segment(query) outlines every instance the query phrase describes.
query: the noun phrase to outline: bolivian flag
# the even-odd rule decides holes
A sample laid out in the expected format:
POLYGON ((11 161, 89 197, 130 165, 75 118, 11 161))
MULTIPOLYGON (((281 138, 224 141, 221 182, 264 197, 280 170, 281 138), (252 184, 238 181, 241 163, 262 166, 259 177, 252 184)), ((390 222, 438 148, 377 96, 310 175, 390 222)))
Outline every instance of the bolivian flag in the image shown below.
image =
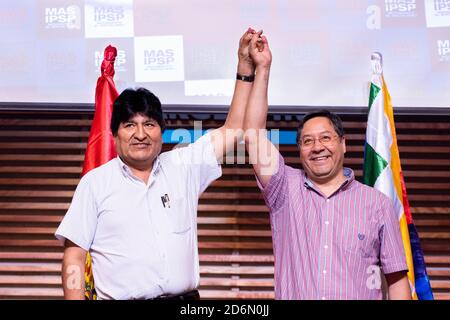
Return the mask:
POLYGON ((426 300, 432 300, 433 296, 418 236, 411 214, 401 167, 394 122, 392 102, 384 80, 382 68, 382 55, 375 52, 372 56, 372 76, 370 88, 368 119, 364 155, 364 164, 363 177, 364 183, 381 191, 393 200, 398 216, 408 268, 408 277, 413 299, 426 300))

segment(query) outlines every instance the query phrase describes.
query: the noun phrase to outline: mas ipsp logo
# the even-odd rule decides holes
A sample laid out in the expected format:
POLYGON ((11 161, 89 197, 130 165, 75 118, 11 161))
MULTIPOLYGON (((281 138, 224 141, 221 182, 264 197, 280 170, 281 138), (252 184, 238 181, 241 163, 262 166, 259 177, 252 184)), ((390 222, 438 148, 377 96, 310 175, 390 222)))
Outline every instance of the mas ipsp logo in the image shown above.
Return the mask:
POLYGON ((45 8, 45 27, 48 29, 81 29, 81 10, 77 5, 72 5, 67 7, 49 7, 45 8))
POLYGON ((415 17, 416 15, 416 8, 417 10, 416 0, 385 0, 385 4, 386 14, 387 17, 415 17))
POLYGON ((183 38, 182 36, 158 36, 154 37, 135 37, 135 67, 136 81, 139 82, 184 81, 184 61, 183 38))
POLYGON ((121 6, 111 6, 107 7, 103 6, 94 7, 94 20, 97 24, 113 26, 114 25, 121 25, 125 17, 125 9, 121 6))
POLYGON ((144 50, 144 65, 152 69, 166 69, 166 70, 174 68, 175 57, 175 53, 173 49, 161 49, 157 50, 144 50))
POLYGON ((450 40, 437 40, 437 45, 438 51, 439 61, 444 62, 450 62, 450 40))
POLYGON ((134 37, 134 25, 133 4, 132 0, 109 1, 89 0, 85 0, 84 12, 85 30, 85 34, 86 38, 109 38, 130 37, 134 37))
POLYGON ((426 15, 427 27, 431 28, 436 27, 450 27, 450 0, 425 0, 425 9, 426 15))
POLYGON ((439 13, 442 15, 450 15, 450 0, 434 0, 434 9, 439 13))
MULTIPOLYGON (((127 61, 127 58, 125 50, 118 50, 117 53, 114 64, 115 70, 116 72, 126 71, 125 65, 127 61)), ((101 64, 104 58, 104 56, 103 52, 99 51, 95 51, 94 53, 95 65, 95 70, 96 74, 100 70, 101 64)))

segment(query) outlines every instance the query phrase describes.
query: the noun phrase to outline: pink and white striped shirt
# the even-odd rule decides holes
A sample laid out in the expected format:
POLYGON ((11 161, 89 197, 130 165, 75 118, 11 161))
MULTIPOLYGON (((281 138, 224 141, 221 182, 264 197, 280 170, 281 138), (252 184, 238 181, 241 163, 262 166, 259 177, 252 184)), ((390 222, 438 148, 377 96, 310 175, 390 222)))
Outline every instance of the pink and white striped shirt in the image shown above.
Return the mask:
POLYGON ((347 179, 336 192, 329 197, 324 196, 305 175, 304 171, 287 166, 280 154, 278 172, 273 175, 265 188, 261 187, 266 203, 270 210, 270 216, 275 263, 275 299, 364 299, 382 299, 379 274, 381 269, 386 274, 407 269, 399 225, 392 201, 382 193, 355 180, 353 170, 344 167, 344 173, 347 179))

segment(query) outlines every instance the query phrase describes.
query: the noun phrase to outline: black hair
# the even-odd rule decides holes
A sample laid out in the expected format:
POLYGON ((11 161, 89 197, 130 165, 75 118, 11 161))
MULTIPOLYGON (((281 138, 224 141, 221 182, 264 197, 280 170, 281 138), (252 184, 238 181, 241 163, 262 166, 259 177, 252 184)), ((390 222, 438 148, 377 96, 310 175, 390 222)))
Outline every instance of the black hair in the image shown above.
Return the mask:
POLYGON ((325 117, 329 119, 332 124, 334 128, 334 129, 339 137, 343 137, 345 133, 344 132, 342 121, 338 115, 334 113, 324 109, 316 111, 314 111, 309 113, 305 115, 299 125, 297 132, 297 144, 299 144, 302 128, 303 130, 304 125, 307 121, 317 117, 325 117))
POLYGON ((164 115, 161 107, 161 103, 158 97, 148 90, 144 88, 133 89, 129 88, 123 91, 116 99, 113 105, 110 128, 114 136, 116 137, 120 124, 129 120, 137 114, 141 114, 153 119, 160 125, 162 133, 164 131, 165 127, 164 115))

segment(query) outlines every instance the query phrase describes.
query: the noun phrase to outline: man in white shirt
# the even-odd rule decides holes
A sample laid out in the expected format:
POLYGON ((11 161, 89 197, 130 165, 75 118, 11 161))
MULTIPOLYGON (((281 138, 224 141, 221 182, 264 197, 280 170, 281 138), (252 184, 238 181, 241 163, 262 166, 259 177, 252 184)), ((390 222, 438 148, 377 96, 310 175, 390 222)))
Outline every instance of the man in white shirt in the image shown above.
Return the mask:
POLYGON ((248 45, 255 31, 250 28, 240 39, 238 54, 237 80, 231 106, 224 125, 210 132, 188 146, 160 154, 162 145, 162 133, 165 126, 160 101, 154 94, 144 88, 126 90, 115 100, 111 122, 111 129, 114 136, 118 157, 87 173, 78 185, 70 207, 55 234, 65 245, 62 274, 65 299, 84 299, 84 273, 86 253, 91 252, 93 272, 98 299, 112 299, 199 298, 197 288, 199 284, 199 264, 197 240, 197 214, 198 198, 210 183, 221 176, 221 168, 219 162, 228 150, 232 150, 236 141, 241 138, 246 105, 252 86, 254 67, 248 53, 248 45))

